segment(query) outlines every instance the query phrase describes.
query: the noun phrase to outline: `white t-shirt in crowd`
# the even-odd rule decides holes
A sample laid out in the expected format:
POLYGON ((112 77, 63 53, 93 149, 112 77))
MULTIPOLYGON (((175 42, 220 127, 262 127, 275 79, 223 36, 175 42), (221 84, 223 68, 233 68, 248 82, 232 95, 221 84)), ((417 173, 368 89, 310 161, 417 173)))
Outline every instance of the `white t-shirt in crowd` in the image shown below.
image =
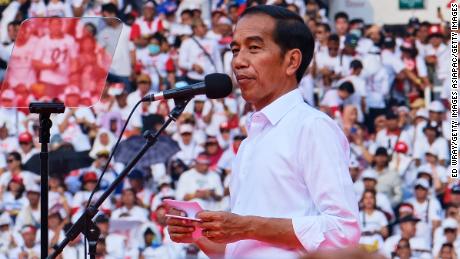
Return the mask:
MULTIPOLYGON (((181 175, 177 184, 176 193, 176 199, 183 200, 186 194, 192 194, 199 190, 214 190, 216 194, 222 196, 223 194, 223 188, 221 180, 218 174, 209 170, 207 173, 199 173, 196 169, 192 168, 181 175)), ((196 199, 191 200, 199 202, 203 209, 212 210, 216 206, 217 202, 210 200, 196 199)))

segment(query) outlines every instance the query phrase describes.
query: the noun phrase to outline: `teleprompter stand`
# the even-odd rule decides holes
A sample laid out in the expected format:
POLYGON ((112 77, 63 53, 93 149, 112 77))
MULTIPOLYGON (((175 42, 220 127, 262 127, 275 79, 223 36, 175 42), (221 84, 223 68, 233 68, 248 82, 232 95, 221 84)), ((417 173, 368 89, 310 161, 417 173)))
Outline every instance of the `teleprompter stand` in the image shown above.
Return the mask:
POLYGON ((41 237, 40 235, 41 245, 41 258, 46 258, 48 254, 48 179, 49 171, 48 148, 48 144, 50 141, 50 130, 52 126, 52 122, 50 119, 50 114, 61 113, 65 112, 65 107, 63 103, 30 103, 29 108, 29 112, 39 114, 39 141, 41 144, 40 160, 41 192, 40 208, 41 214, 40 221, 41 237))
POLYGON ((90 258, 95 258, 96 245, 99 235, 99 231, 96 225, 92 220, 94 216, 98 213, 98 209, 102 204, 123 180, 147 151, 151 147, 156 143, 160 135, 168 126, 172 121, 176 121, 183 111, 190 99, 183 100, 181 99, 174 99, 176 105, 172 111, 170 112, 168 120, 163 124, 159 131, 148 130, 144 132, 144 138, 147 140, 145 144, 132 160, 131 160, 120 174, 94 203, 90 204, 80 217, 65 234, 65 239, 58 244, 52 254, 47 258, 52 259, 57 257, 63 250, 68 243, 76 238, 81 233, 83 233, 89 241, 94 243, 94 246, 89 248, 90 258), (94 250, 94 254, 90 253, 94 250))

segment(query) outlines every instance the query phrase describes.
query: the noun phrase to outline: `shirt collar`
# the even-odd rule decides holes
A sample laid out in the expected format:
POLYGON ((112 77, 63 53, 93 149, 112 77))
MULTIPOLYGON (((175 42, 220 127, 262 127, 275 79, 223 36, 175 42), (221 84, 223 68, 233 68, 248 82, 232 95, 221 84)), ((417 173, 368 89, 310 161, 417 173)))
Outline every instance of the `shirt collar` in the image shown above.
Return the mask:
POLYGON ((272 125, 274 125, 297 104, 303 102, 302 96, 298 88, 297 88, 287 93, 286 93, 259 111, 261 113, 265 116, 272 125))

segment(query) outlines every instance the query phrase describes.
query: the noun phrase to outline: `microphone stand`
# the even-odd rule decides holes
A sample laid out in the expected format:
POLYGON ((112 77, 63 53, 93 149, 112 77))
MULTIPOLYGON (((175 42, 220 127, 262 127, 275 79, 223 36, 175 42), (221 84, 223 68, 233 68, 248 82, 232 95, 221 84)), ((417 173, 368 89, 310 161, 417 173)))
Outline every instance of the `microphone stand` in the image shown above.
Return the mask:
POLYGON ((44 103, 37 102, 29 104, 29 112, 39 114, 39 142, 41 143, 40 162, 40 183, 41 187, 40 206, 40 226, 41 254, 41 258, 45 258, 48 254, 48 182, 49 169, 48 150, 48 144, 50 141, 50 130, 52 126, 52 122, 50 119, 50 115, 54 113, 62 113, 65 111, 65 107, 63 103, 44 103))
POLYGON ((99 238, 100 232, 97 226, 92 220, 94 216, 98 213, 98 209, 102 204, 123 180, 131 170, 147 151, 151 147, 156 143, 160 135, 168 126, 172 121, 176 121, 182 113, 190 99, 174 99, 176 105, 170 113, 167 121, 162 126, 159 131, 149 130, 145 131, 143 135, 147 142, 144 145, 136 155, 128 164, 116 179, 112 183, 104 193, 99 197, 95 203, 89 205, 88 207, 72 227, 66 232, 64 240, 54 247, 54 252, 47 258, 51 259, 56 258, 63 250, 68 243, 76 238, 81 232, 85 235, 89 242, 89 250, 90 258, 96 258, 96 245, 99 238))

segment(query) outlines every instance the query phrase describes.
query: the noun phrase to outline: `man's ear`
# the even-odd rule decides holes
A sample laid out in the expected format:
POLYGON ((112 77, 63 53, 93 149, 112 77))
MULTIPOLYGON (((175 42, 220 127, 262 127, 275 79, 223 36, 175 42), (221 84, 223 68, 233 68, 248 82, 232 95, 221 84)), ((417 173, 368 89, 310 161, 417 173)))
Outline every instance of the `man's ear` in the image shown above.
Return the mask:
POLYGON ((286 74, 289 76, 295 75, 298 68, 300 67, 302 59, 302 54, 300 50, 296 48, 297 49, 292 49, 288 51, 287 52, 285 56, 287 64, 286 70, 286 74))

